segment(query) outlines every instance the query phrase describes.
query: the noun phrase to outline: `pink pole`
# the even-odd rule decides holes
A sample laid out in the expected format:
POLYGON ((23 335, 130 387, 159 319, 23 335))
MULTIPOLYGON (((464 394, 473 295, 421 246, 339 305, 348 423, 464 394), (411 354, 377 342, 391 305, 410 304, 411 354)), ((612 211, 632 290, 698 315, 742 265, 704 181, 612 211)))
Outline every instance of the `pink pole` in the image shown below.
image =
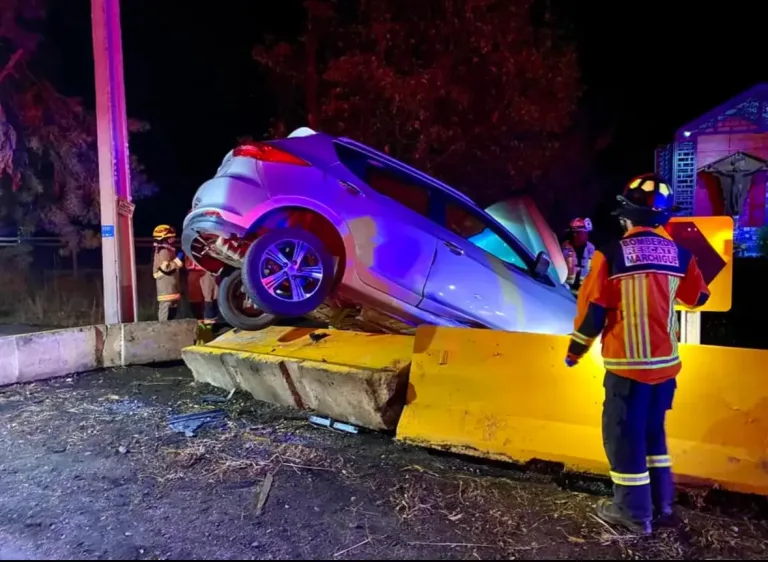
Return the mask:
POLYGON ((103 270, 105 324, 135 322, 138 316, 137 303, 135 257, 133 233, 127 121, 124 84, 119 0, 91 0, 93 46, 95 69, 96 103, 103 270))

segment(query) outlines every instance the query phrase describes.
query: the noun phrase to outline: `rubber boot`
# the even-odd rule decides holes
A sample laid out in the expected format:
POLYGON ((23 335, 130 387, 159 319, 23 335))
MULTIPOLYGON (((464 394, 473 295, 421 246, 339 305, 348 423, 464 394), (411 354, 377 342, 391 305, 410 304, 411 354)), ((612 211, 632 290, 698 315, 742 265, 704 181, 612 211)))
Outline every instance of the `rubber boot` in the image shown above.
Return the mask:
POLYGON ((213 325, 217 322, 218 312, 217 302, 213 301, 205 301, 204 306, 204 318, 203 323, 207 325, 213 325))
POLYGON ((641 521, 635 520, 624 514, 622 508, 612 500, 606 498, 599 501, 596 507, 597 516, 603 521, 609 524, 623 527, 632 533, 637 535, 644 536, 650 535, 652 531, 650 520, 641 521))
POLYGON ((630 486, 618 485, 614 484, 614 498, 610 500, 601 500, 597 506, 597 514, 603 521, 624 527, 636 535, 647 535, 651 533, 651 522, 653 514, 653 508, 650 485, 630 486))
POLYGON ((665 527, 675 526, 676 522, 673 507, 675 496, 675 488, 671 468, 666 467, 662 468, 653 468, 649 470, 651 478, 651 490, 654 509, 654 525, 665 527))

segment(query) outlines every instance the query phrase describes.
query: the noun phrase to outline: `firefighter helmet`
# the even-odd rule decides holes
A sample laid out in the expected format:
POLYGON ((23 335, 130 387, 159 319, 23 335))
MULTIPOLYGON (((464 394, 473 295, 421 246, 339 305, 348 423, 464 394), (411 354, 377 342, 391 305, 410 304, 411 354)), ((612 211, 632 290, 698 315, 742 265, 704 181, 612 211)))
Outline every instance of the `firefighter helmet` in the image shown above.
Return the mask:
POLYGON ((176 233, 175 229, 171 226, 163 224, 156 227, 153 232, 153 238, 157 241, 161 241, 170 238, 175 237, 176 233))
POLYGON ((569 230, 572 232, 592 232, 592 223, 590 218, 574 218, 569 224, 569 230))
POLYGON ((620 206, 613 214, 629 219, 636 224, 653 226, 666 224, 676 208, 673 204, 674 195, 671 186, 662 178, 654 174, 645 174, 633 178, 624 188, 622 194, 617 196, 620 206))

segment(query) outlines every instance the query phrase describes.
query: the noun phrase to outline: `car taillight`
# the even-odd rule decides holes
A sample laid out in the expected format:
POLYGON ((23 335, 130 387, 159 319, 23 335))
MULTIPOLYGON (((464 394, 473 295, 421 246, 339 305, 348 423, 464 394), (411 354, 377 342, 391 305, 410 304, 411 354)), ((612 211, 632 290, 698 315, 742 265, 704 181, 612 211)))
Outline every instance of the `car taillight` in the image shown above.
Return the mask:
POLYGON ((265 162, 286 164, 302 166, 309 166, 310 164, 302 159, 291 154, 290 153, 265 143, 253 143, 240 146, 234 149, 233 155, 237 157, 248 157, 265 162))

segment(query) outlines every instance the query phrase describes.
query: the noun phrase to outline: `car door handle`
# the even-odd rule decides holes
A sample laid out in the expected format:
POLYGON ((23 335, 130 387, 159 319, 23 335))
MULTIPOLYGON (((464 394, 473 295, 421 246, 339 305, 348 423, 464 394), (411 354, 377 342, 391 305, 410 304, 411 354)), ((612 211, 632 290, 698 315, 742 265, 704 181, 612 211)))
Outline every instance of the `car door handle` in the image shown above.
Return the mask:
POLYGON ((465 252, 457 245, 451 242, 447 241, 443 241, 444 245, 448 248, 450 252, 454 254, 459 256, 464 255, 465 252))
POLYGON ((341 186, 349 193, 356 196, 361 196, 365 194, 361 191, 358 187, 351 183, 347 181, 340 181, 341 186))

